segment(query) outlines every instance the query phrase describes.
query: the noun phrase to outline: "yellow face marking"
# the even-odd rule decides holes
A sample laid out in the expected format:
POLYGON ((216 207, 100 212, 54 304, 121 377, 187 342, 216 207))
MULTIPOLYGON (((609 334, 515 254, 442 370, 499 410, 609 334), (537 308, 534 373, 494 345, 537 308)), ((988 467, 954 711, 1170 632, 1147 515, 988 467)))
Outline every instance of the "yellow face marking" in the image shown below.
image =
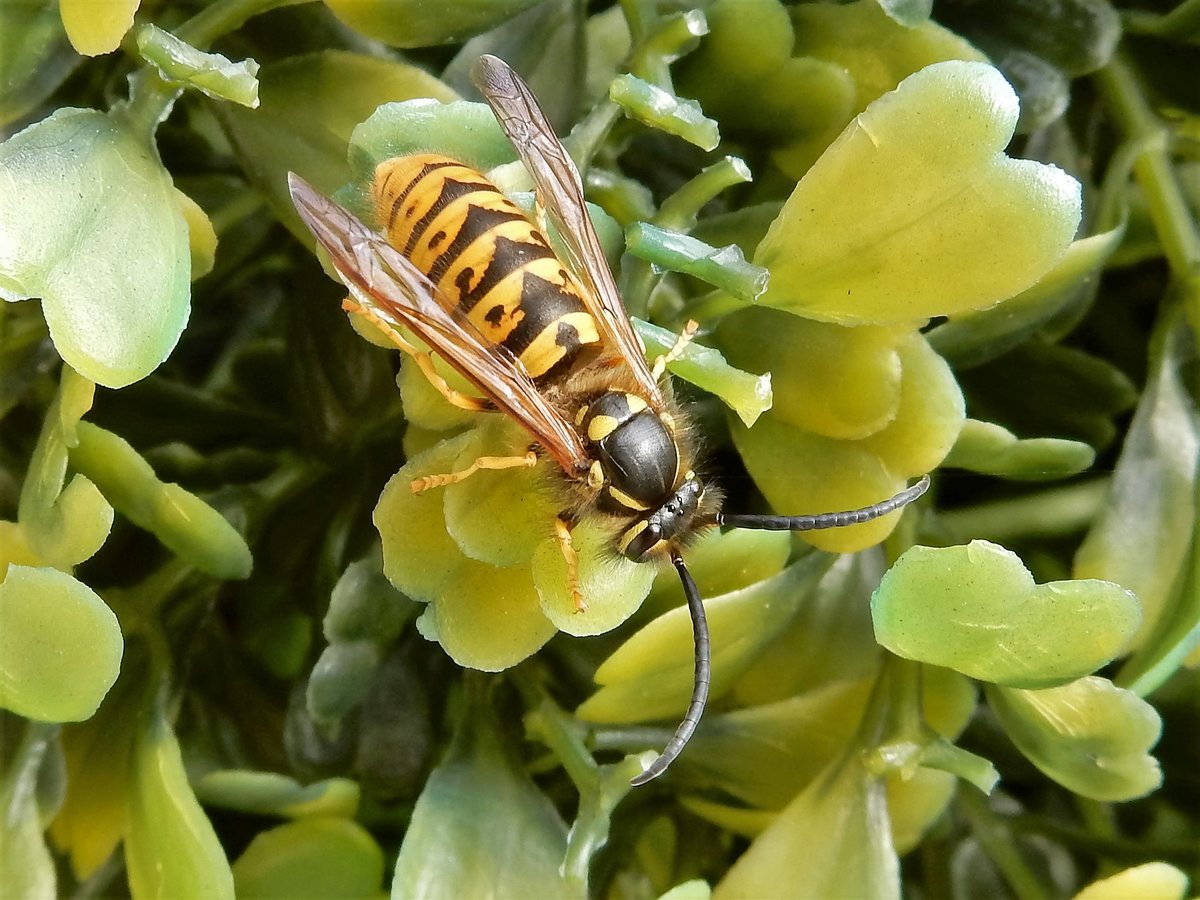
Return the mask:
POLYGON ((649 508, 610 484, 607 489, 610 496, 623 506, 636 511, 645 511, 649 508))
POLYGON ((615 417, 604 415, 597 415, 588 423, 587 434, 590 441, 594 442, 598 442, 616 430, 620 423, 615 417))

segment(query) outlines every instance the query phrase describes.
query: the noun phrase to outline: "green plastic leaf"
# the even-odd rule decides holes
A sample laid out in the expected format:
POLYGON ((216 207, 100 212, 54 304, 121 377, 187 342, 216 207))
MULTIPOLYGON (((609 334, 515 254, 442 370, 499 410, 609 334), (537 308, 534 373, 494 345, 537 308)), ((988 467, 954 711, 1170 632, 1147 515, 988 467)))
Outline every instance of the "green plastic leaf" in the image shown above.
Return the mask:
MULTIPOLYGON (((575 711, 584 720, 606 723, 643 722, 680 715, 686 707, 693 687, 694 657, 692 626, 688 610, 681 606, 659 617, 631 637, 599 667, 594 678, 601 688, 575 711)), ((776 638, 802 607, 809 592, 833 561, 823 554, 812 554, 773 578, 732 593, 704 600, 712 642, 713 682, 709 699, 719 699, 758 658, 763 648, 776 638)))
POLYGON ((57 351, 79 373, 103 386, 119 388, 145 377, 169 355, 189 316, 190 257, 186 224, 175 202, 172 180, 150 147, 111 118, 93 110, 61 109, 0 145, 0 165, 7 174, 0 187, 0 298, 39 297, 57 351))
POLYGON ((1173 594, 1177 582, 1186 577, 1188 555, 1195 552, 1197 520, 1197 471, 1200 464, 1200 415, 1189 392, 1187 372, 1197 364, 1194 335, 1182 315, 1173 315, 1155 341, 1152 373, 1129 428, 1107 500, 1075 556, 1074 576, 1112 580, 1136 592, 1143 605, 1143 625, 1134 643, 1139 649, 1119 679, 1141 695, 1163 682, 1190 648, 1189 635, 1200 621, 1196 592, 1192 587, 1192 605, 1182 601, 1186 594, 1173 594))
POLYGON ((1054 265, 1070 243, 1081 217, 1080 185, 1054 166, 1006 157, 1002 151, 1012 136, 1018 113, 1017 99, 999 71, 981 63, 954 61, 935 64, 907 78, 895 91, 879 98, 851 124, 801 180, 755 254, 754 261, 769 268, 772 278, 761 302, 823 320, 857 324, 914 322, 933 316, 986 308, 1031 286, 1054 265))
POLYGON ((618 626, 637 610, 648 593, 657 570, 653 562, 635 563, 617 554, 612 530, 605 521, 585 520, 572 530, 572 542, 579 561, 579 589, 586 608, 579 610, 571 593, 566 562, 558 539, 552 536, 543 540, 534 551, 532 564, 533 576, 543 613, 558 629, 576 636, 600 634, 618 626))
POLYGON ((732 700, 742 706, 767 705, 808 692, 820 690, 832 682, 856 680, 877 675, 882 652, 873 634, 869 611, 870 596, 884 570, 877 554, 849 554, 834 558, 828 571, 806 598, 795 616, 774 641, 767 645, 732 689, 732 700))
POLYGON ((347 143, 355 129, 381 104, 413 97, 430 97, 448 101, 457 96, 448 87, 416 66, 365 54, 331 50, 295 56, 263 66, 258 75, 260 105, 253 111, 231 104, 218 104, 213 108, 229 135, 246 173, 268 200, 272 210, 294 235, 311 246, 313 238, 298 217, 287 190, 287 172, 296 172, 323 193, 330 194, 350 180, 352 171, 347 163, 347 143))
POLYGON ((360 789, 356 782, 343 778, 332 778, 305 785, 278 773, 246 770, 217 770, 205 774, 195 785, 197 798, 206 804, 258 815, 294 818, 311 817, 331 817, 352 818, 358 809, 360 789))
POLYGON ((132 761, 132 778, 124 847, 130 890, 134 900, 162 899, 185 897, 234 898, 234 884, 228 861, 210 822, 201 808, 188 782, 177 740, 165 720, 155 715, 137 740, 132 761))
POLYGON ((140 6, 140 0, 60 0, 59 8, 63 23, 71 43, 80 54, 87 56, 96 56, 106 54, 116 50, 133 23, 134 16, 140 6))
POLYGON ((957 788, 958 778, 949 772, 919 767, 906 778, 898 772, 892 772, 885 779, 887 802, 893 842, 897 854, 902 856, 918 847, 926 832, 949 806, 957 788))
POLYGON ((71 870, 80 882, 90 877, 111 858, 125 835, 132 776, 131 760, 144 708, 148 674, 142 642, 131 641, 122 662, 122 674, 93 717, 79 723, 63 726, 62 744, 67 774, 67 792, 63 804, 51 824, 49 832, 55 846, 69 861, 71 870))
POLYGON ((658 268, 692 275, 746 302, 752 302, 767 288, 768 274, 764 268, 747 263, 740 249, 735 245, 716 248, 690 236, 639 221, 626 229, 626 242, 630 253, 653 264, 658 268))
POLYGON ((361 704, 373 685, 376 672, 383 659, 387 644, 368 638, 337 642, 326 647, 314 665, 306 689, 306 706, 313 718, 322 723, 335 723, 361 704))
POLYGON ((908 330, 881 326, 850 327, 815 321, 768 308, 747 308, 725 318, 717 331, 721 346, 733 364, 770 373, 774 391, 772 415, 789 424, 833 438, 858 439, 878 431, 895 417, 900 399, 902 365, 896 348, 908 330))
MULTIPOLYGON (((712 598, 744 588, 778 574, 786 565, 792 549, 791 536, 785 532, 738 529, 723 531, 713 529, 702 535, 693 545, 689 545, 686 557, 688 568, 703 597, 712 598)), ((659 570, 643 609, 663 611, 686 603, 679 575, 672 566, 659 570)))
MULTIPOLYGON (((930 20, 909 28, 887 14, 878 0, 858 0, 845 4, 804 4, 791 7, 790 11, 795 34, 795 56, 814 57, 834 64, 850 74, 855 90, 852 114, 862 111, 875 99, 892 90, 908 76, 927 67, 947 60, 986 61, 985 55, 956 33, 930 20)), ((915 0, 897 0, 906 4, 915 0)))
POLYGON ((373 521, 381 536, 385 575, 399 591, 417 600, 426 601, 434 599, 445 585, 451 582, 466 559, 446 530, 443 513, 444 499, 436 489, 414 494, 410 484, 419 477, 453 471, 454 461, 473 438, 469 432, 440 441, 411 459, 387 483, 374 510, 373 521))
POLYGON ((876 636, 881 645, 901 656, 950 668, 981 680, 1014 687, 1041 688, 1066 682, 1092 672, 1118 655, 1125 648, 1141 620, 1137 598, 1116 584, 1093 580, 1060 581, 1037 585, 1017 555, 988 541, 973 541, 965 546, 938 548, 916 546, 905 552, 885 575, 872 598, 871 606, 876 636))
POLYGON ((376 552, 367 557, 350 564, 334 586, 323 622, 323 636, 330 642, 366 638, 382 643, 390 642, 396 638, 418 610, 417 606, 395 590, 383 573, 381 556, 376 552))
POLYGON ((416 900, 451 897, 584 897, 582 886, 569 886, 558 872, 567 848, 567 830, 554 807, 500 742, 491 706, 479 699, 462 716, 446 759, 431 774, 417 802, 397 860, 391 895, 395 899, 416 900), (503 810, 503 824, 494 819, 497 810, 503 810))
POLYGON ((11 565, 0 589, 0 706, 31 719, 55 722, 80 721, 93 715, 119 674, 124 642, 115 615, 95 592, 68 574, 52 569, 11 565))
POLYGON ((460 42, 500 24, 534 4, 537 0, 477 0, 445 6, 438 4, 431 5, 423 0, 326 0, 326 5, 345 24, 368 37, 396 47, 409 48, 460 42))
POLYGON ((220 578, 246 578, 252 566, 250 550, 241 535, 212 507, 178 485, 160 482, 148 464, 123 438, 87 422, 78 425, 79 443, 71 452, 72 464, 91 479, 113 506, 135 524, 153 533, 166 546, 201 570, 220 578))
POLYGON ((788 896, 899 898, 900 892, 898 859, 892 846, 884 786, 853 759, 848 762, 836 762, 786 807, 771 825, 756 838, 714 889, 714 900, 788 896))
MULTIPOLYGON (((775 510, 785 515, 799 515, 862 508, 891 496, 906 487, 905 477, 893 472, 889 464, 862 441, 839 441, 790 426, 773 415, 765 415, 749 429, 731 421, 731 433, 738 452, 758 487, 775 510)), ((826 530, 802 532, 801 539, 820 549, 832 552, 853 552, 877 544, 890 534, 901 515, 899 511, 865 523, 826 530)), ((904 460, 900 460, 900 471, 907 467, 904 460)))
POLYGON ((154 65, 165 80, 197 89, 209 97, 230 101, 254 109, 259 105, 257 74, 260 66, 251 58, 235 64, 220 54, 203 52, 152 24, 146 24, 139 29, 137 35, 138 50, 145 59, 154 65))
POLYGON ((1093 284, 1101 268, 1121 244, 1126 230, 1123 224, 1108 231, 1075 241, 1070 246, 1060 261, 1033 286, 992 309, 956 317, 940 325, 927 334, 930 344, 957 369, 968 368, 999 356, 1023 341, 1093 284))
POLYGON ((717 122, 705 117, 698 103, 693 100, 680 99, 669 92, 630 74, 624 74, 613 80, 609 88, 609 97, 630 116, 654 128, 679 137, 707 151, 715 149, 720 140, 717 122))
POLYGON ((1090 883, 1075 895, 1074 900, 1126 900, 1132 896, 1146 900, 1183 900, 1187 896, 1188 876, 1181 870, 1165 862, 1151 862, 1125 869, 1117 873, 1090 883))
MULTIPOLYGON (((748 426, 753 424, 761 414, 772 407, 773 399, 770 374, 758 375, 736 368, 728 363, 719 351, 695 342, 687 344, 680 356, 668 364, 668 370, 673 374, 717 396, 748 426)), ((651 358, 669 353, 674 346, 678 336, 667 330, 634 317, 632 321, 651 358)))
POLYGON ((706 715, 704 725, 690 741, 687 752, 677 764, 681 770, 695 774, 701 783, 759 809, 781 810, 844 751, 860 725, 874 679, 868 678, 836 681, 813 691, 773 703, 741 709, 721 715, 706 715))
POLYGON ((238 898, 290 898, 306 896, 328 898, 370 898, 379 896, 383 887, 384 867, 383 851, 367 831, 355 822, 333 818, 313 818, 285 824, 259 833, 232 866, 234 884, 238 898))
MULTIPOLYGON (((438 641, 449 656, 459 665, 484 671, 501 671, 525 659, 543 646, 555 632, 555 626, 544 615, 528 564, 508 569, 499 569, 464 558, 459 569, 417 620, 418 629, 425 638, 438 641)), ((428 562, 436 567, 442 560, 433 559, 428 562)))
POLYGON ((1036 481, 1061 479, 1086 470, 1094 463, 1095 451, 1085 443, 1052 438, 1019 439, 1008 430, 992 423, 969 419, 964 424, 957 441, 943 463, 945 466, 1014 479, 1036 481))
POLYGON ((1160 786, 1162 778, 1157 761, 1147 753, 1160 738, 1161 720, 1153 707, 1130 692, 1113 685, 1109 680, 1092 676, 1059 687, 1033 691, 986 686, 988 701, 1008 735, 1027 758, 1050 778, 1079 795, 1099 801, 1118 802, 1142 797, 1160 786))
MULTIPOLYGON (((463 481, 442 488, 446 530, 467 557, 502 568, 528 561, 539 543, 553 533, 553 524, 559 509, 544 487, 551 462, 542 462, 539 466, 480 471, 463 481)), ((480 416, 477 425, 470 431, 471 439, 456 457, 451 472, 464 470, 481 457, 523 457, 529 448, 529 436, 503 416, 480 416)))

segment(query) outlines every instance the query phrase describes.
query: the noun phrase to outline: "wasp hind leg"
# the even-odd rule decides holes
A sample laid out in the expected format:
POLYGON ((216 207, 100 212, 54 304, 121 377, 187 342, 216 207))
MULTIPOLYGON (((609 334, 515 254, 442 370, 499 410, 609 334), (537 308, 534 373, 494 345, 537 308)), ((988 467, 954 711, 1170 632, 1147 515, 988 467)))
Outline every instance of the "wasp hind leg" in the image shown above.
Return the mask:
POLYGON ((376 313, 348 296, 342 303, 342 308, 348 312, 361 316, 373 324, 399 349, 413 359, 421 372, 433 387, 449 402, 456 407, 473 412, 485 411, 494 409, 488 401, 462 393, 451 387, 436 370, 430 353, 419 349, 407 341, 385 320, 376 313))
POLYGON ((566 565, 569 590, 578 614, 586 611, 587 605, 583 597, 580 585, 578 555, 573 545, 571 536, 572 522, 560 514, 555 521, 555 535, 559 543, 566 565))
POLYGON ((432 488, 444 486, 460 482, 481 470, 497 470, 522 467, 533 468, 537 462, 537 455, 532 449, 521 456, 501 457, 480 456, 467 468, 456 472, 431 475, 415 479, 410 484, 410 488, 413 493, 419 493, 432 488))
POLYGON ((667 353, 656 358, 652 368, 652 377, 657 381, 665 371, 668 364, 679 358, 694 338, 699 326, 695 320, 689 320, 681 334, 679 335, 671 349, 667 353))

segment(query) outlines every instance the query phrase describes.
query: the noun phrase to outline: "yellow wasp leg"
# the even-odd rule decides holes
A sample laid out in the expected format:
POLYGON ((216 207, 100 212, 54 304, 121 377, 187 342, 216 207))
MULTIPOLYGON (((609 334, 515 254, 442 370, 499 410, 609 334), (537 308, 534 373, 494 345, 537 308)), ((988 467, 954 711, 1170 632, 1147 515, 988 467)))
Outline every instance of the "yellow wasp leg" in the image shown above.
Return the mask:
POLYGON ((651 374, 655 380, 659 379, 665 370, 667 365, 678 358, 693 339, 698 329, 698 322, 689 319, 684 329, 669 352, 656 358, 654 362, 651 374))
POLYGON ((411 357, 430 384, 454 406, 472 412, 484 411, 491 409, 486 401, 463 393, 451 387, 434 367, 431 354, 420 350, 407 341, 385 320, 372 310, 347 297, 342 304, 343 309, 353 314, 361 316, 374 324, 400 350, 411 357))
POLYGON ((586 611, 587 605, 583 598, 580 586, 578 555, 573 546, 571 535, 571 524, 560 516, 555 519, 555 533, 560 545, 567 569, 568 584, 577 614, 586 611))
POLYGON ((431 475, 415 479, 410 484, 410 488, 413 493, 419 493, 431 488, 444 486, 462 481, 481 470, 496 470, 520 467, 534 467, 537 462, 537 455, 531 450, 522 456, 506 457, 480 457, 465 469, 451 473, 431 475))

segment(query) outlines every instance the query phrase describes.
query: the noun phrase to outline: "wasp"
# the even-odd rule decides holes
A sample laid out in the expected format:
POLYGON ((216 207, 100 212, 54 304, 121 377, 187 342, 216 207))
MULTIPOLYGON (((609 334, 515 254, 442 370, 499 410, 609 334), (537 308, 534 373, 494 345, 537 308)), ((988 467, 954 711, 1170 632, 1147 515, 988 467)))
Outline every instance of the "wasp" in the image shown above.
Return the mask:
POLYGON ((375 170, 372 190, 379 232, 293 174, 288 179, 294 205, 353 294, 345 308, 378 324, 452 404, 471 410, 502 412, 524 428, 533 442, 525 456, 481 458, 463 471, 416 479, 411 489, 420 491, 462 480, 478 470, 537 465, 545 457, 558 466, 564 509, 553 525, 567 564, 577 609, 586 606, 577 586, 578 564, 571 542, 571 528, 585 516, 604 516, 613 524, 615 551, 636 562, 668 559, 680 577, 694 626, 695 682, 688 709, 664 751, 632 783, 641 785, 665 771, 695 731, 707 701, 711 671, 709 635, 702 599, 680 552, 700 531, 715 526, 797 531, 841 527, 889 514, 920 496, 930 484, 927 476, 898 494, 862 509, 802 516, 730 515, 721 510, 721 492, 696 474, 696 453, 686 412, 674 399, 664 366, 691 339, 692 325, 669 354, 650 364, 627 314, 587 210, 580 175, 527 85, 503 60, 485 54, 473 65, 472 76, 535 184, 537 207, 557 229, 566 261, 559 259, 541 227, 476 170, 447 157, 421 153, 384 161, 375 170), (475 386, 483 398, 457 392, 436 372, 431 351, 475 386), (410 332, 429 349, 407 341, 410 332))

